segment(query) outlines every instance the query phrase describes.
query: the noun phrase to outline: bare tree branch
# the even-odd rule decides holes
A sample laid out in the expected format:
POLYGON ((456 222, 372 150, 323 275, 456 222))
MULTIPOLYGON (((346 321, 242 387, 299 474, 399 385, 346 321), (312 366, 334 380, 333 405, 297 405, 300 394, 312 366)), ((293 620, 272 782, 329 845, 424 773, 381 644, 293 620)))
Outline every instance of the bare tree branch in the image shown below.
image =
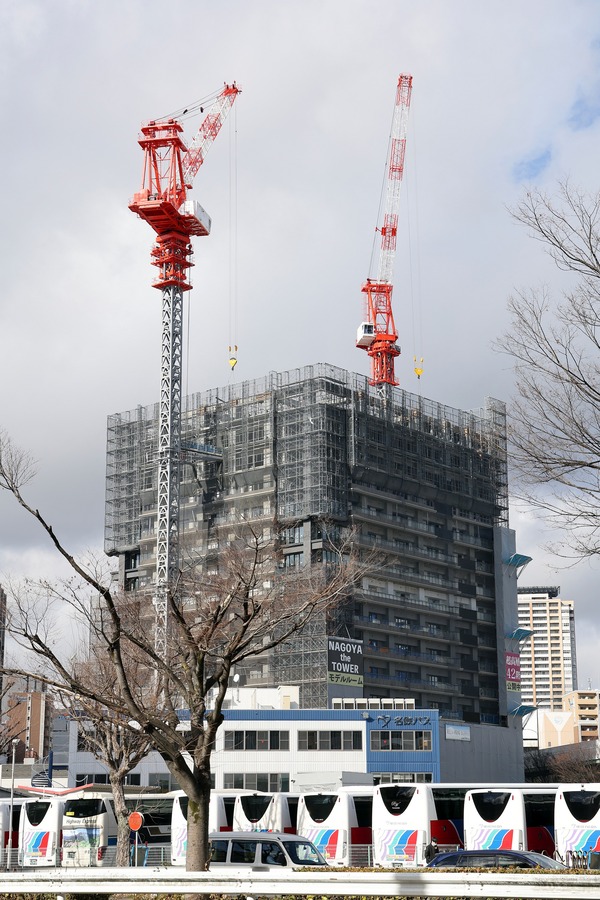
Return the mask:
MULTIPOLYGON (((329 612, 345 602, 353 587, 373 563, 360 561, 352 532, 327 545, 331 562, 289 572, 281 567, 277 537, 266 538, 248 522, 217 535, 220 544, 218 558, 194 559, 171 588, 168 598, 168 629, 165 649, 157 652, 154 633, 155 617, 153 598, 142 591, 122 593, 114 590, 107 572, 95 562, 85 565, 71 555, 46 519, 22 497, 22 488, 32 477, 33 465, 4 435, 0 435, 0 483, 41 526, 73 571, 73 578, 56 582, 28 581, 11 587, 8 629, 16 641, 39 661, 36 676, 51 688, 76 696, 79 706, 97 717, 101 710, 108 710, 124 734, 134 724, 143 738, 157 750, 188 797, 188 870, 208 867, 208 808, 211 779, 211 761, 232 666, 251 658, 263 656, 298 633, 316 616, 326 618, 329 612), (65 613, 89 638, 88 657, 66 652, 65 641, 56 641, 52 626, 65 613), (182 708, 190 712, 184 731, 180 718, 182 708), (104 678, 93 677, 97 671, 104 673, 104 678)), ((14 674, 29 674, 23 669, 6 669, 14 674)), ((115 761, 115 780, 123 776, 115 761)))
POLYGON ((557 203, 538 191, 527 194, 513 216, 528 227, 535 238, 543 242, 559 267, 578 276, 575 286, 564 292, 561 303, 555 304, 545 288, 518 293, 510 300, 511 328, 496 344, 496 349, 511 355, 515 364, 518 397, 511 411, 509 435, 518 496, 542 512, 549 524, 561 529, 562 541, 551 549, 560 556, 576 559, 600 553, 600 195, 586 197, 562 184, 557 203))

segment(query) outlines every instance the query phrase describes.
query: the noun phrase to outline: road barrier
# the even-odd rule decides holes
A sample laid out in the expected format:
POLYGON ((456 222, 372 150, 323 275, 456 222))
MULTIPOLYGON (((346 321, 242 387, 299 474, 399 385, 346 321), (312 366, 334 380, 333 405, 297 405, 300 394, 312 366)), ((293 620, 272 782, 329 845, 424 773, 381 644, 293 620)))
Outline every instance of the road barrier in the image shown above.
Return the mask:
POLYGON ((216 869, 209 872, 195 873, 169 867, 152 868, 122 869, 111 868, 7 872, 1 877, 2 887, 7 893, 55 893, 59 896, 83 894, 111 895, 128 894, 215 894, 242 895, 249 898, 291 896, 343 897, 347 896, 442 897, 464 898, 477 897, 519 898, 523 900, 577 900, 600 900, 600 875, 584 874, 497 873, 433 871, 343 871, 332 869, 307 872, 262 870, 216 869))

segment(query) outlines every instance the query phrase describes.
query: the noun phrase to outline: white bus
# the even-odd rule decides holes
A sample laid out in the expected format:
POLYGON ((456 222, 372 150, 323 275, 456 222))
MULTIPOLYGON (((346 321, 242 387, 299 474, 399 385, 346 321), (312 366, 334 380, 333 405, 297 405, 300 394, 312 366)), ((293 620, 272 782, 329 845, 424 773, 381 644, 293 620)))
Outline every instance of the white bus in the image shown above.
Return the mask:
MULTIPOLYGON (((63 797, 64 803, 62 822, 62 865, 67 866, 108 866, 116 864, 117 824, 112 793, 92 792, 85 790, 63 797)), ((125 803, 129 812, 137 811, 143 814, 144 820, 131 849, 138 848, 137 864, 167 864, 171 853, 171 829, 174 794, 135 793, 125 795, 125 803)))
POLYGON ((60 864, 63 818, 65 801, 63 797, 53 796, 41 796, 24 800, 21 809, 19 825, 19 864, 24 867, 33 867, 56 866, 60 864))
POLYGON ((66 798, 64 807, 62 823, 62 865, 86 867, 95 866, 108 866, 116 864, 117 825, 114 812, 112 795, 105 793, 83 792, 79 795, 66 798))
MULTIPOLYGON (((173 800, 171 824, 171 865, 185 865, 187 848, 187 822, 188 798, 183 791, 176 791, 173 796, 173 800)), ((252 793, 248 791, 241 792, 235 789, 219 791, 211 791, 209 809, 209 833, 232 831, 233 821, 233 813, 236 797, 241 793, 252 793)))
POLYGON ((263 791, 245 794, 240 794, 236 797, 233 809, 233 831, 267 831, 285 833, 296 833, 297 817, 297 811, 299 795, 282 792, 267 793, 263 791))
MULTIPOLYGON (((376 786, 373 797, 373 863, 380 866, 400 865, 413 866, 423 864, 425 848, 433 835, 440 841, 440 849, 454 848, 462 843, 458 827, 454 824, 451 834, 442 836, 442 828, 437 826, 438 817, 432 785, 423 783, 396 783, 376 786)), ((465 789, 458 793, 454 819, 459 815, 461 821, 465 789)))
POLYGON ((557 854, 568 866, 578 856, 586 855, 592 852, 600 852, 600 784, 590 783, 586 784, 560 784, 556 792, 555 809, 555 837, 557 854))
POLYGON ((296 832, 312 842, 327 860, 330 865, 346 866, 357 865, 370 865, 371 859, 373 786, 340 787, 337 791, 328 793, 304 793, 299 796, 296 832))
POLYGON ((524 787, 487 788, 468 791, 465 800, 465 850, 532 850, 552 856, 554 852, 554 805, 556 790, 552 785, 536 786, 524 787))
POLYGON ((556 789, 550 785, 513 788, 477 789, 468 791, 465 798, 464 821, 465 850, 494 849, 530 850, 553 856, 555 848, 554 839, 554 814, 556 789))
POLYGON ((141 813, 143 817, 143 823, 137 834, 131 836, 131 844, 130 853, 131 863, 137 865, 169 865, 171 854, 171 828, 173 803, 174 797, 172 793, 141 793, 125 796, 125 803, 130 813, 135 811, 141 813))
POLYGON ((1 836, 0 851, 0 867, 6 868, 10 844, 10 865, 16 862, 18 856, 19 834, 19 823, 20 811, 23 800, 20 798, 14 798, 12 804, 12 821, 11 818, 11 804, 8 800, 0 802, 0 832, 1 836))

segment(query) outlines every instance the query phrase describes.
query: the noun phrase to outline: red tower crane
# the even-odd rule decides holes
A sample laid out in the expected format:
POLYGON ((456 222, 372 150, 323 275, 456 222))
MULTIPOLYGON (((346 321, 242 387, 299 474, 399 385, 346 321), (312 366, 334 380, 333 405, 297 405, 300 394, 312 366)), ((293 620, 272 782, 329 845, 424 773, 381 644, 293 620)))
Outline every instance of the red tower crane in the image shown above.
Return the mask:
POLYGON ((365 313, 366 321, 359 326, 356 346, 366 350, 371 360, 371 373, 370 384, 375 385, 397 385, 394 368, 394 359, 401 354, 397 343, 398 335, 395 325, 392 308, 392 279, 396 245, 400 190, 403 176, 408 116, 412 89, 412 75, 402 73, 398 79, 386 169, 385 196, 376 230, 381 234, 381 241, 378 268, 374 278, 369 277, 361 289, 366 294, 365 313))
POLYGON ((241 89, 234 84, 224 86, 217 96, 188 149, 182 139, 183 128, 175 118, 149 122, 143 127, 139 143, 144 151, 142 189, 134 195, 129 208, 150 224, 158 236, 151 255, 153 264, 159 268, 160 274, 153 285, 159 289, 175 283, 184 291, 190 289, 187 271, 193 264, 190 259, 191 252, 190 237, 209 235, 211 224, 210 219, 200 205, 186 196, 193 185, 193 181, 241 89))
POLYGON ((217 95, 189 148, 183 142, 181 124, 174 118, 152 121, 143 126, 139 143, 144 152, 142 186, 128 206, 152 227, 156 234, 156 242, 151 252, 152 264, 160 270, 153 286, 162 290, 161 382, 159 408, 156 578, 154 603, 156 612, 155 647, 162 656, 166 649, 168 597, 177 577, 179 565, 179 519, 183 321, 183 293, 191 289, 189 270, 193 264, 191 238, 210 234, 210 218, 198 203, 187 196, 196 174, 240 91, 234 82, 225 86, 217 95))

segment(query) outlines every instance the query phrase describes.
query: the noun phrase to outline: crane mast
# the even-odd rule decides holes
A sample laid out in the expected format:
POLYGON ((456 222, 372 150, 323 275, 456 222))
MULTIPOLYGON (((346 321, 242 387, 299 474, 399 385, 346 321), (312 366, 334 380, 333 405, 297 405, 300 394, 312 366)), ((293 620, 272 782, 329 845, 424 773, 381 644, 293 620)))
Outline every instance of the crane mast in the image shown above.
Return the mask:
POLYGON ((179 569, 179 537, 183 318, 183 295, 190 290, 189 271, 193 265, 191 237, 209 235, 211 226, 210 218, 198 203, 186 195, 240 90, 234 82, 221 90, 188 149, 182 137, 183 128, 175 118, 151 121, 142 127, 139 143, 144 152, 142 187, 133 198, 128 208, 147 222, 156 233, 155 244, 151 251, 151 262, 158 270, 153 286, 162 291, 162 325, 158 444, 156 572, 154 601, 155 611, 155 649, 163 658, 166 651, 169 592, 175 588, 179 569))
POLYGON ((369 277, 362 287, 362 292, 366 294, 365 308, 365 320, 358 329, 356 346, 366 350, 371 360, 371 371, 370 384, 375 385, 397 385, 394 368, 395 358, 401 354, 397 343, 398 337, 392 309, 392 280, 396 246, 400 192, 404 169, 407 126, 412 88, 412 75, 402 73, 398 79, 386 169, 385 193, 381 217, 376 229, 381 235, 378 269, 374 278, 369 277))

